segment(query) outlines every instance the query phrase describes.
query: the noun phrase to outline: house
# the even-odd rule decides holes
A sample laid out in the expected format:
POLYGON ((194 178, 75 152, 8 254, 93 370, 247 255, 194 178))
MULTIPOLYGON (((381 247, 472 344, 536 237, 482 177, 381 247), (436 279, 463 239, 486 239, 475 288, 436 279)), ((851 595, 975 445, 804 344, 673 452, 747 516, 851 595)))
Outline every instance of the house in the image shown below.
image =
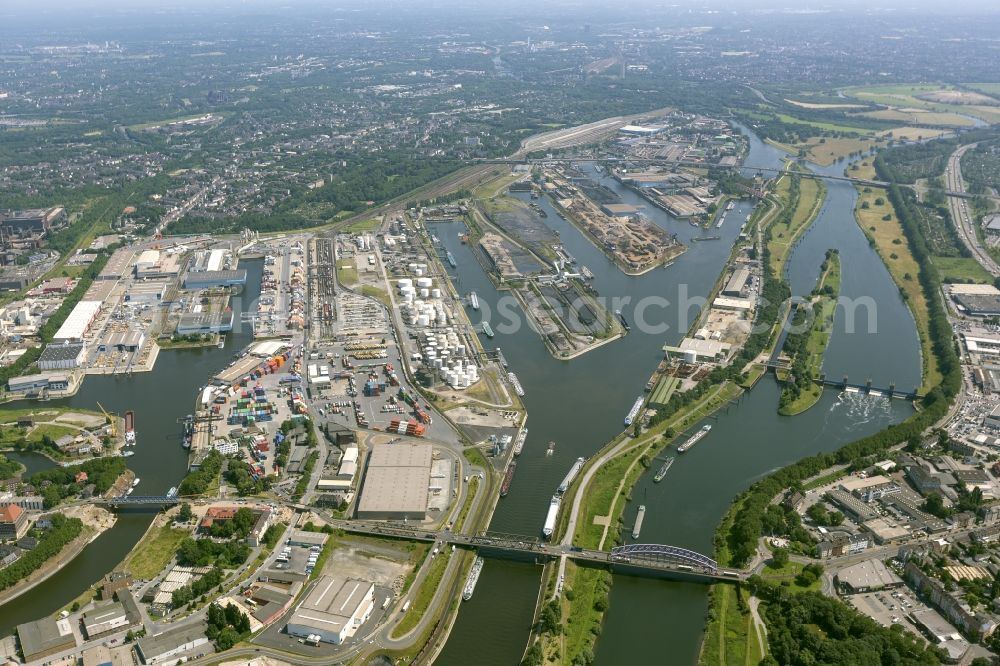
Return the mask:
POLYGON ((859 553, 868 549, 871 545, 871 538, 865 534, 857 534, 846 536, 828 541, 822 541, 817 544, 817 556, 821 559, 859 553))

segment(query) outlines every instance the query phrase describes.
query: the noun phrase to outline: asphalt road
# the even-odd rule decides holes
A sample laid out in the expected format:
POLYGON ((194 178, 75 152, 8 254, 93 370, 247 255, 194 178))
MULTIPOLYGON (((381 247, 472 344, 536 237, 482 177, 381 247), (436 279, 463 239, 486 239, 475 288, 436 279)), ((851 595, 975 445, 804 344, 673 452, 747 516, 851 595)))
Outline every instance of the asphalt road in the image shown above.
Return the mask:
MULTIPOLYGON (((980 243, 975 230, 975 224, 968 211, 968 200, 955 197, 949 197, 949 207, 952 218, 961 239, 963 243, 978 263, 994 277, 1000 276, 1000 268, 980 243)), ((947 190, 958 192, 965 192, 965 184, 961 174, 961 158, 964 153, 973 148, 977 144, 969 144, 958 148, 949 158, 945 176, 947 190)))

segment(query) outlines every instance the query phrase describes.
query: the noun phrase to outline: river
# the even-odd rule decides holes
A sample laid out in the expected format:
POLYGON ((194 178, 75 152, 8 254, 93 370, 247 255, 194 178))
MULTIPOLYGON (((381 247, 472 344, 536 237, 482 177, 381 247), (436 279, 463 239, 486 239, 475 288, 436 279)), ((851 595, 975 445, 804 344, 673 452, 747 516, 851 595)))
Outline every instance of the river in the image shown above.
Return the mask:
MULTIPOLYGON (((671 266, 637 277, 625 276, 599 251, 541 200, 549 215, 544 222, 558 232, 565 247, 595 274, 594 284, 603 297, 632 296, 632 305, 644 296, 661 295, 673 302, 661 317, 673 325, 663 333, 644 333, 635 325, 629 335, 570 362, 553 359, 528 327, 483 341, 487 347, 500 345, 525 389, 529 434, 509 496, 501 500, 489 529, 494 531, 538 535, 552 493, 576 456, 590 456, 622 429, 622 420, 661 356, 662 344, 679 340, 687 329, 678 318, 679 290, 686 286, 688 295, 707 295, 721 271, 750 204, 740 203, 720 230, 702 231, 647 205, 646 216, 684 241, 690 249, 671 266), (690 242, 693 235, 722 235, 719 241, 690 242), (547 441, 556 441, 555 456, 544 456, 547 441)), ((751 392, 712 420, 714 428, 693 450, 678 458, 662 484, 651 483, 655 466, 638 482, 624 520, 630 526, 639 502, 648 506, 640 542, 673 544, 711 554, 713 531, 735 495, 764 475, 805 456, 833 449, 906 418, 913 411, 909 403, 826 392, 816 406, 795 418, 777 415, 779 387, 769 375, 751 392)), ((852 216, 856 193, 850 184, 827 180, 829 197, 812 231, 803 236, 788 263, 788 278, 794 294, 807 294, 816 282, 823 254, 829 246, 839 248, 844 264, 843 295, 851 298, 870 297, 877 306, 877 330, 890 333, 893 345, 873 345, 873 337, 848 333, 839 310, 824 370, 908 388, 920 383, 920 352, 912 318, 877 254, 869 246, 852 216)), ((597 664, 662 663, 667 649, 670 663, 696 663, 707 605, 707 586, 615 575, 606 622, 595 650, 597 664)), ((518 664, 530 629, 541 569, 533 565, 488 561, 471 601, 464 603, 449 640, 437 663, 449 666, 463 664, 474 654, 478 664, 518 664)), ((460 245, 458 225, 438 225, 436 233, 457 259, 458 291, 476 290, 481 300, 494 305, 498 295, 466 246, 460 245)), ((780 167, 781 152, 751 135, 747 167, 780 167)), ((609 178, 598 178, 628 203, 645 204, 640 196, 609 178)))
MULTIPOLYGON (((690 249, 670 266, 634 278, 623 274, 543 199, 538 202, 548 213, 545 223, 559 234, 564 247, 595 274, 594 285, 604 298, 626 297, 632 300, 609 304, 635 322, 644 311, 647 322, 667 325, 655 333, 635 324, 628 335, 570 362, 553 359, 530 327, 495 327, 497 337, 483 342, 488 349, 500 345, 526 391, 529 434, 509 496, 501 499, 490 530, 529 535, 539 534, 551 494, 577 456, 590 456, 621 430, 623 418, 662 355, 661 346, 680 340, 697 310, 684 297, 706 295, 718 277, 751 205, 741 201, 721 229, 699 230, 646 204, 649 218, 684 241, 690 249), (721 240, 693 242, 691 238, 719 234, 721 240), (548 441, 556 442, 555 455, 544 455, 548 441)), ((664 483, 652 485, 649 474, 639 481, 634 497, 648 506, 641 541, 673 544, 711 553, 713 531, 733 496, 762 475, 811 453, 831 449, 905 418, 912 410, 906 402, 841 396, 829 390, 815 407, 794 419, 776 415, 779 387, 767 377, 754 390, 713 420, 713 431, 675 464, 664 483)), ((840 248, 845 265, 843 295, 872 297, 878 308, 878 327, 895 342, 875 348, 869 335, 849 335, 838 320, 825 366, 826 371, 908 387, 920 382, 919 345, 907 310, 876 253, 868 245, 853 219, 854 190, 848 183, 828 182, 829 199, 813 231, 803 237, 787 265, 793 293, 808 293, 817 278, 822 255, 828 247, 840 248)), ((78 395, 52 404, 95 409, 98 400, 111 411, 135 410, 139 444, 128 465, 142 478, 142 493, 162 493, 182 479, 186 465, 177 419, 191 412, 197 389, 251 339, 248 331, 232 333, 225 348, 162 352, 154 372, 126 377, 88 377, 78 395)), ((597 651, 597 664, 663 660, 663 646, 669 646, 672 664, 695 662, 707 603, 705 586, 615 576, 610 608, 597 651)), ((508 666, 521 659, 537 595, 540 569, 534 565, 489 561, 471 601, 465 602, 439 664, 465 664, 473 654, 479 663, 508 666)), ((122 559, 150 524, 152 512, 123 512, 117 524, 65 568, 24 598, 0 608, 0 629, 7 633, 16 623, 50 614, 85 590, 122 559)), ((457 259, 456 288, 462 293, 477 291, 484 311, 468 313, 476 321, 501 298, 459 236, 463 228, 455 222, 436 225, 435 232, 457 259)), ((750 136, 749 167, 777 167, 782 153, 750 136)), ((640 196, 588 167, 599 181, 618 193, 626 203, 645 204, 640 196)), ((261 262, 248 262, 247 303, 259 292, 261 262)), ((625 522, 636 512, 629 505, 625 522)))
MULTIPOLYGON (((227 337, 225 349, 211 348, 161 351, 153 371, 129 376, 91 376, 86 378, 79 392, 73 397, 42 403, 8 403, 11 408, 61 406, 98 410, 97 401, 111 412, 122 414, 129 409, 135 412, 137 439, 134 456, 127 458, 127 464, 141 479, 138 494, 163 495, 186 475, 188 453, 181 445, 181 426, 178 420, 193 411, 198 390, 216 372, 231 362, 233 353, 253 341, 249 327, 238 326, 227 337)), ((51 614, 75 598, 120 562, 145 532, 155 514, 153 510, 121 510, 115 526, 100 536, 68 565, 26 595, 0 607, 0 634, 8 634, 16 624, 51 614)), ((243 295, 232 300, 238 323, 245 303, 254 302, 259 292, 263 262, 257 260, 242 262, 249 274, 243 295)), ((45 465, 35 455, 26 459, 13 453, 11 457, 29 465, 32 472, 45 465)))

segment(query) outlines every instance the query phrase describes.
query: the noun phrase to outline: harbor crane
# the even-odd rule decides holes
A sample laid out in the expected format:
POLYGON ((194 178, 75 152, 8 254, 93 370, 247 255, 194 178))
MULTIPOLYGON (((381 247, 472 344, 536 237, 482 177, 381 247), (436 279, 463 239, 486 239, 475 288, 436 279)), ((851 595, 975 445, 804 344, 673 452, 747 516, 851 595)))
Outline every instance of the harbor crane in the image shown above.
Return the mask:
POLYGON ((117 427, 117 415, 109 414, 101 404, 100 402, 97 402, 97 406, 99 407, 103 414, 110 424, 110 435, 112 439, 116 439, 118 434, 117 427))

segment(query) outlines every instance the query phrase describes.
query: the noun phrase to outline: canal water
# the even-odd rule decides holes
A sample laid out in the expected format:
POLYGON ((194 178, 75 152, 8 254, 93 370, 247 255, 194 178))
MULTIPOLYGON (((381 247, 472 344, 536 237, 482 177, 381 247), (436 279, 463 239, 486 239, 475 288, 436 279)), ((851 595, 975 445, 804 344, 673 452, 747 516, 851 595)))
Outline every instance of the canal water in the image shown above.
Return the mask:
MULTIPOLYGON (((213 374, 231 362, 233 353, 253 341, 249 326, 234 325, 236 330, 227 336, 225 349, 211 348, 161 351, 154 371, 130 376, 92 376, 86 378, 79 392, 73 397, 44 403, 28 402, 8 404, 12 408, 48 406, 76 407, 98 410, 98 401, 107 411, 122 414, 129 410, 135 411, 137 443, 126 463, 142 481, 135 492, 142 495, 163 495, 184 477, 187 467, 187 451, 181 446, 181 424, 177 421, 192 412, 199 390, 213 374)), ((9 633, 16 624, 51 614, 75 598, 120 562, 144 533, 155 515, 155 510, 122 510, 114 527, 103 534, 62 570, 24 595, 0 607, 0 636, 9 633)), ((244 304, 254 303, 259 293, 263 262, 258 260, 242 262, 248 273, 245 292, 233 302, 237 323, 241 320, 244 304)), ((11 458, 28 465, 31 472, 44 467, 46 460, 35 455, 23 456, 11 454, 11 458)))
MULTIPOLYGON (((634 323, 641 298, 658 295, 671 301, 659 314, 670 330, 651 332, 634 325, 627 336, 571 361, 554 360, 527 325, 511 333, 494 326, 496 338, 482 341, 487 348, 500 345, 525 389, 529 433, 509 495, 500 501, 490 530, 537 536, 554 489, 577 456, 590 456, 621 430, 624 417, 662 355, 662 346, 682 338, 690 321, 678 313, 686 307, 681 294, 706 296, 719 275, 750 206, 740 202, 721 229, 701 230, 646 204, 640 196, 611 179, 594 173, 594 178, 617 193, 625 203, 644 205, 646 216, 671 233, 675 233, 690 249, 671 266, 637 277, 627 277, 573 227, 558 217, 545 199, 537 201, 549 213, 544 223, 557 232, 568 251, 595 274, 594 286, 604 298, 632 296, 631 304, 620 308, 634 323), (690 240, 698 235, 721 235, 721 240, 697 242, 690 240), (548 441, 557 443, 554 456, 544 455, 548 441)), ((651 482, 656 465, 639 481, 624 517, 630 532, 638 504, 647 506, 640 542, 672 544, 711 554, 713 532, 734 496, 758 479, 806 455, 831 450, 903 419, 913 411, 908 403, 827 391, 815 407, 796 417, 781 417, 776 412, 780 388, 769 375, 752 391, 710 420, 714 429, 689 452, 679 457, 661 484, 651 482)), ((879 329, 896 331, 891 352, 883 343, 876 358, 870 351, 873 338, 849 333, 838 318, 827 363, 830 371, 870 376, 877 382, 898 381, 900 388, 920 382, 919 346, 911 318, 878 255, 868 245, 853 218, 854 190, 848 183, 827 182, 831 195, 813 232, 802 238, 788 264, 788 277, 794 294, 808 293, 814 285, 827 247, 840 248, 845 264, 844 295, 870 297, 877 304, 879 329)), ((614 579, 610 607, 596 651, 596 664, 664 663, 664 646, 669 646, 669 663, 695 664, 705 619, 708 592, 706 586, 616 575, 614 579)), ((482 664, 508 665, 519 662, 532 619, 540 572, 537 566, 488 561, 471 600, 463 604, 450 639, 437 663, 449 666, 467 663, 471 654, 482 664)), ((476 290, 481 302, 494 307, 500 297, 467 247, 458 241, 461 226, 437 225, 436 234, 457 259, 456 286, 461 293, 476 290)), ((747 166, 778 168, 783 153, 751 136, 747 166)))
MULTIPOLYGON (((500 346, 526 391, 529 435, 509 495, 501 500, 490 528, 495 531, 537 536, 552 493, 577 456, 590 456, 621 430, 624 417, 662 355, 662 345, 680 340, 700 307, 694 297, 705 297, 717 278, 751 206, 740 202, 721 229, 704 230, 674 219, 587 164, 582 167, 627 202, 644 206, 647 216, 690 248, 670 266, 636 277, 626 276, 543 199, 537 202, 549 213, 544 223, 557 232, 567 251, 596 275, 592 282, 611 310, 620 309, 633 325, 630 334, 570 362, 553 359, 531 327, 494 324, 496 338, 482 341, 487 348, 500 346), (548 441, 556 442, 553 456, 544 455, 548 441), (693 237, 712 235, 722 239, 696 242, 693 237)), ((734 496, 760 476, 811 453, 832 449, 904 418, 912 410, 907 403, 826 393, 816 407, 793 419, 776 415, 779 387, 769 378, 713 420, 713 431, 677 461, 662 484, 652 484, 649 474, 640 481, 633 498, 648 506, 641 541, 679 545, 711 553, 712 532, 734 496)), ((788 264, 794 293, 807 293, 815 282, 823 252, 833 245, 850 257, 850 269, 845 269, 844 294, 871 294, 879 306, 879 327, 898 332, 889 351, 883 344, 876 359, 869 349, 872 339, 835 330, 827 362, 830 372, 871 375, 876 382, 897 381, 901 387, 919 381, 919 349, 910 318, 877 255, 868 246, 853 220, 853 188, 848 187, 828 203, 814 231, 803 238, 788 264), (852 270, 862 279, 848 280, 852 270)), ((141 493, 158 494, 177 484, 185 472, 186 454, 180 445, 178 419, 191 412, 198 388, 250 340, 249 331, 230 334, 226 348, 162 352, 155 371, 126 378, 89 377, 78 396, 54 403, 95 409, 98 400, 110 411, 135 410, 139 443, 128 464, 142 478, 141 493)), ((670 645, 671 663, 695 662, 707 602, 705 586, 616 576, 604 630, 597 647, 597 663, 615 664, 633 660, 662 662, 664 645, 670 645)), ((538 592, 539 567, 491 560, 485 567, 473 598, 465 603, 438 664, 466 664, 472 654, 483 664, 509 665, 520 661, 538 592)), ((0 630, 7 632, 18 622, 53 613, 114 567, 144 532, 154 514, 123 512, 116 526, 93 543, 67 567, 26 596, 0 608, 0 630)), ((484 310, 469 313, 474 322, 491 311, 491 322, 505 322, 495 314, 501 299, 468 247, 459 242, 460 224, 436 224, 435 233, 457 259, 456 287, 460 293, 477 292, 484 310)), ((777 167, 782 153, 750 136, 749 167, 777 167)), ((261 262, 250 262, 245 304, 259 293, 261 262)), ((627 524, 636 511, 632 504, 626 511, 627 524)))

